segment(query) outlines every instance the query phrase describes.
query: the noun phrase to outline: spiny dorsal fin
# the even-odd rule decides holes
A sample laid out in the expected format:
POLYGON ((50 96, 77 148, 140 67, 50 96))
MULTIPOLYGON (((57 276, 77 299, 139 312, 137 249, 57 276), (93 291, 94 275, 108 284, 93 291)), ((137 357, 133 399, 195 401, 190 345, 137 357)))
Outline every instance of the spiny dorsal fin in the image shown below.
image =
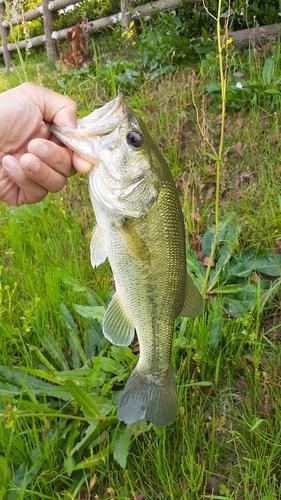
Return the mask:
POLYGON ((186 273, 186 289, 184 302, 182 310, 179 316, 189 317, 194 318, 198 316, 203 312, 204 306, 204 301, 202 296, 190 277, 188 273, 186 273))
POLYGON ((130 320, 129 320, 124 311, 118 297, 116 293, 115 293, 105 313, 102 326, 104 335, 110 342, 116 345, 123 346, 127 346, 133 341, 135 332, 134 326, 130 320))
POLYGON ((93 268, 97 267, 106 260, 107 256, 107 252, 105 248, 103 235, 98 225, 96 225, 92 233, 91 244, 90 242, 91 263, 93 268))

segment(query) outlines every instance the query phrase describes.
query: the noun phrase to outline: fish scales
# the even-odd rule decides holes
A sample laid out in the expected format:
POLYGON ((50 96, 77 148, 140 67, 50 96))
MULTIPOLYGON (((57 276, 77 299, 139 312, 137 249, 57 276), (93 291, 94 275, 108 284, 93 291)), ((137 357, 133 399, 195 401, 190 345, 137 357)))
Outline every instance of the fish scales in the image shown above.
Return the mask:
POLYGON ((140 420, 149 420, 159 427, 171 424, 176 417, 177 403, 175 380, 170 361, 175 318, 180 314, 195 317, 203 311, 203 299, 186 272, 185 257, 185 236, 182 212, 171 173, 166 162, 149 135, 141 119, 127 107, 121 95, 104 107, 86 118, 87 122, 81 120, 81 129, 54 128, 54 133, 68 146, 96 165, 89 175, 89 188, 97 225, 93 233, 91 245, 91 260, 94 268, 108 257, 114 276, 116 292, 104 316, 103 327, 104 335, 116 345, 129 345, 132 341, 136 330, 140 348, 139 360, 128 380, 118 404, 118 418, 130 424, 140 420), (91 150, 89 139, 93 145, 91 150))

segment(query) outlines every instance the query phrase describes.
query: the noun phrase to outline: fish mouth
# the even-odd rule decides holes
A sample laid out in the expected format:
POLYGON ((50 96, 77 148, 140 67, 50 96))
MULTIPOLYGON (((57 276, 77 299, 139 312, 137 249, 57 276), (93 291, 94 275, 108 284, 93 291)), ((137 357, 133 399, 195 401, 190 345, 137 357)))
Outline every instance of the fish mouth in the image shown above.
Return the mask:
POLYGON ((91 114, 77 121, 77 127, 62 127, 55 124, 51 125, 51 131, 59 140, 73 151, 77 152, 81 157, 93 163, 94 160, 98 158, 97 148, 100 138, 113 132, 129 114, 129 110, 125 102, 123 94, 121 92, 117 97, 100 108, 95 109, 91 114))
POLYGON ((125 104, 124 95, 120 92, 117 97, 113 100, 101 107, 96 109, 89 115, 77 121, 77 128, 83 130, 88 129, 91 135, 104 135, 109 133, 112 131, 124 120, 128 113, 127 105, 125 104))

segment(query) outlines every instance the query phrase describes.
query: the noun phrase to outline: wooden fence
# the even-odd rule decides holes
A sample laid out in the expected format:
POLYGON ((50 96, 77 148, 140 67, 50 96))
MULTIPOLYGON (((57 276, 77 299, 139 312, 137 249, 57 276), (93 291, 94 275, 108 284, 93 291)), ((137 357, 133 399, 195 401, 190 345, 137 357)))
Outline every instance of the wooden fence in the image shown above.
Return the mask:
MULTIPOLYGON (((57 31, 53 31, 53 16, 56 11, 63 9, 70 5, 76 4, 80 0, 42 0, 42 5, 21 15, 8 19, 5 7, 5 0, 0 0, 0 34, 2 41, 2 46, 0 46, 0 54, 3 54, 6 68, 9 68, 11 64, 11 52, 18 48, 21 49, 36 47, 46 43, 47 56, 49 60, 55 60, 58 55, 58 47, 57 40, 65 39, 67 34, 73 27, 57 31), (44 35, 39 36, 20 41, 17 43, 7 43, 11 24, 13 26, 31 21, 43 15, 44 29, 44 35)), ((120 0, 120 12, 114 15, 88 22, 87 27, 87 31, 89 34, 113 25, 117 22, 121 22, 126 27, 128 27, 130 16, 149 15, 154 15, 160 11, 168 11, 177 7, 180 2, 187 5, 202 3, 203 0, 155 0, 144 5, 132 8, 133 0, 120 0)), ((232 39, 234 44, 241 46, 248 44, 250 39, 254 43, 258 41, 272 36, 281 35, 281 23, 272 25, 247 29, 229 33, 229 35, 232 39)))
MULTIPOLYGON (((7 14, 5 7, 5 0, 0 0, 0 25, 0 34, 2 41, 2 48, 0 45, 0 54, 3 54, 6 68, 9 68, 11 64, 11 52, 18 48, 22 49, 36 47, 46 43, 47 56, 49 60, 53 60, 57 58, 58 54, 57 40, 64 39, 66 35, 73 27, 57 31, 53 31, 53 16, 56 11, 63 9, 70 5, 76 4, 80 0, 42 0, 42 5, 21 15, 19 15, 9 20, 7 14), (17 43, 7 43, 7 35, 9 37, 10 25, 13 26, 31 21, 43 15, 44 29, 44 35, 39 36, 20 41, 17 43)), ((132 0, 121 0, 120 6, 121 8, 119 13, 89 22, 86 29, 90 33, 113 25, 117 22, 122 22, 127 28, 130 14, 133 11, 133 16, 146 15, 154 15, 160 11, 168 11, 177 7, 181 0, 156 0, 135 8, 130 7, 133 5, 132 0)), ((188 5, 202 3, 202 0, 183 0, 188 5)))

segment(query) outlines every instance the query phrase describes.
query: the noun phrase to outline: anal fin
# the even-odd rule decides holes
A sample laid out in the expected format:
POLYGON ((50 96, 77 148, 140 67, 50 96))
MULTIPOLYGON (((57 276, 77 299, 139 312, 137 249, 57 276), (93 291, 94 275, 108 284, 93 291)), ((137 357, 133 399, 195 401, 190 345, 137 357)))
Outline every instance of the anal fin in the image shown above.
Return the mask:
POLYGON ((126 315, 123 309, 118 297, 116 293, 115 293, 105 313, 102 326, 104 335, 110 342, 116 345, 123 346, 127 346, 133 341, 135 333, 134 325, 132 323, 126 315))
POLYGON ((188 273, 186 273, 186 290, 184 302, 182 310, 179 316, 189 317, 194 318, 198 316, 203 312, 204 308, 204 300, 202 296, 190 277, 188 273))

